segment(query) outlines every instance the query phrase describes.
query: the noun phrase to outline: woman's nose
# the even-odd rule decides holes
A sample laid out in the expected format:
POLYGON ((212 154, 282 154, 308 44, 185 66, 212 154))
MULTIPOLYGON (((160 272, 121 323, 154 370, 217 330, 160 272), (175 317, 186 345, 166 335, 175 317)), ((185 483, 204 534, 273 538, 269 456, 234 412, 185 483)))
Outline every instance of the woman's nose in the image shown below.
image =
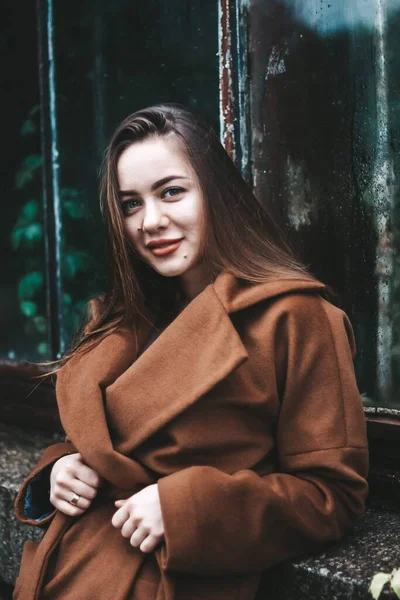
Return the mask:
POLYGON ((167 216, 163 211, 161 207, 155 202, 146 203, 143 222, 142 227, 143 231, 155 231, 161 228, 165 228, 169 224, 169 220, 167 216))

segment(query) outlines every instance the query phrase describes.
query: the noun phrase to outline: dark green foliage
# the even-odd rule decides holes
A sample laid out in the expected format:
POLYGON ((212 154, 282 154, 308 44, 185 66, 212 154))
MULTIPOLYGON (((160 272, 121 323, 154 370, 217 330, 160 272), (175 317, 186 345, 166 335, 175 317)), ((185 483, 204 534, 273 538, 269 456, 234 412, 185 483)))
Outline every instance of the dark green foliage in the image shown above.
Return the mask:
MULTIPOLYGON (((46 293, 45 270, 45 259, 43 251, 44 231, 44 213, 42 201, 31 198, 23 203, 17 215, 15 225, 10 235, 10 242, 13 250, 24 256, 25 271, 19 277, 17 284, 17 294, 20 311, 24 318, 24 335, 34 338, 37 352, 42 358, 49 358, 48 329, 48 315, 41 314, 39 306, 47 306, 43 300, 46 293)), ((63 235, 62 260, 62 288, 68 283, 74 288, 74 295, 64 292, 62 298, 63 317, 68 336, 72 335, 80 323, 84 309, 88 301, 88 290, 80 284, 79 278, 91 271, 93 263, 90 253, 86 249, 70 247, 63 235)), ((60 191, 62 225, 68 228, 70 220, 75 228, 79 222, 86 221, 90 217, 87 201, 83 193, 72 187, 63 187, 60 191)), ((29 154, 22 161, 16 173, 15 182, 16 189, 28 192, 40 176, 40 169, 42 165, 42 156, 35 154, 29 154)), ((24 138, 38 133, 38 106, 33 106, 18 132, 24 138)), ((55 251, 50 247, 50 252, 55 251)))

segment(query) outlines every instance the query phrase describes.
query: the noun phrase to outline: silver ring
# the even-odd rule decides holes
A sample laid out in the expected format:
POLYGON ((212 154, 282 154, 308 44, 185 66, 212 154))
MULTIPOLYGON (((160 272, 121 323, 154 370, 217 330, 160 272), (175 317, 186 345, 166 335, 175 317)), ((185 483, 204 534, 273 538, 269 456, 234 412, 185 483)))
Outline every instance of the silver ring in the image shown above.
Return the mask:
POLYGON ((76 506, 80 498, 80 496, 75 493, 74 494, 72 498, 69 502, 73 505, 76 506))

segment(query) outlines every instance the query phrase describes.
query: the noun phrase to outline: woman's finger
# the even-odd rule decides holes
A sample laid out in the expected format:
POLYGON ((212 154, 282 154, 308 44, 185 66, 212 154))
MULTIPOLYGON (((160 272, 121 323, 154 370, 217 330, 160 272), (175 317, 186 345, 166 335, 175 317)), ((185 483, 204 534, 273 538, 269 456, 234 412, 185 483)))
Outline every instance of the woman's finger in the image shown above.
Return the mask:
POLYGON ((116 500, 114 503, 117 508, 119 508, 123 506, 123 505, 126 501, 126 499, 119 499, 121 500, 116 500))
POLYGON ((137 528, 134 522, 130 519, 128 519, 123 525, 121 529, 121 533, 123 537, 127 538, 131 538, 132 534, 137 530, 137 528))
POLYGON ((140 550, 145 553, 147 553, 153 551, 161 541, 159 537, 151 534, 144 539, 140 545, 140 550))
POLYGON ((78 479, 73 479, 67 483, 59 482, 60 489, 60 493, 64 497, 66 493, 65 499, 69 500, 68 494, 70 493, 79 495, 80 497, 88 500, 91 502, 96 496, 99 491, 95 488, 90 486, 83 482, 78 479))
POLYGON ((66 490, 61 499, 69 503, 82 509, 83 510, 87 510, 90 506, 92 501, 79 495, 75 491, 71 490, 66 490))
POLYGON ((92 469, 86 465, 82 463, 78 463, 78 465, 76 469, 75 474, 78 479, 86 484, 91 487, 98 489, 102 485, 103 481, 101 477, 92 469))
POLYGON ((119 528, 129 519, 129 512, 126 506, 127 505, 123 505, 113 516, 111 522, 114 527, 119 528))
POLYGON ((63 500, 57 499, 54 504, 52 501, 52 504, 61 512, 69 516, 79 516, 85 512, 85 509, 79 508, 80 507, 74 505, 67 501, 63 500))
POLYGON ((135 547, 139 547, 142 543, 148 536, 148 531, 145 530, 141 528, 137 528, 133 533, 130 538, 130 542, 131 546, 135 547))

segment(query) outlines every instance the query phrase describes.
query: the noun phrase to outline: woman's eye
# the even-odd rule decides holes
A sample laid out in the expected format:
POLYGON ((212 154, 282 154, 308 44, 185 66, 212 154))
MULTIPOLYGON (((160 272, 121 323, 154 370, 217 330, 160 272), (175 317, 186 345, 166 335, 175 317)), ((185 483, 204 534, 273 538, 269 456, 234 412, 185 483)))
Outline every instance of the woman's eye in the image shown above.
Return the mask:
POLYGON ((183 188, 177 187, 171 187, 163 191, 163 195, 167 197, 172 197, 184 192, 183 188))
POLYGON ((139 205, 138 201, 136 200, 130 199, 132 200, 127 200, 123 202, 122 203, 122 210, 125 215, 128 211, 133 210, 139 205))

